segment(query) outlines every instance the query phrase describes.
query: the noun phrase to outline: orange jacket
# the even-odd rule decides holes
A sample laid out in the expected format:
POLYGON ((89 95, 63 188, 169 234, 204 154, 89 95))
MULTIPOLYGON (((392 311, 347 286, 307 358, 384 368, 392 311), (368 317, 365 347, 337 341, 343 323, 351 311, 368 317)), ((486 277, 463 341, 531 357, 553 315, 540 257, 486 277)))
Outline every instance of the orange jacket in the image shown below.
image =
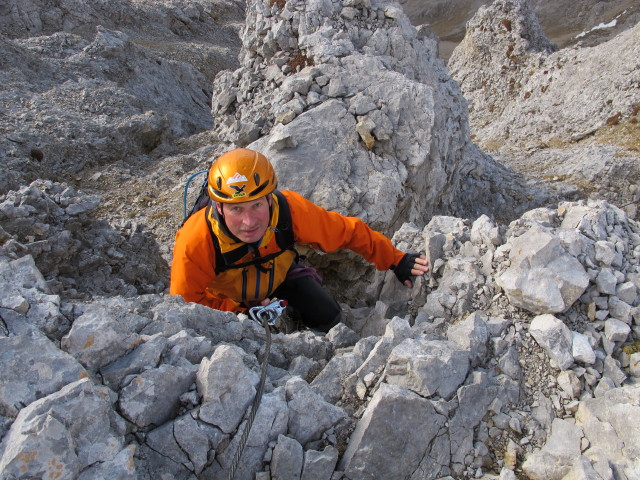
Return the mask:
MULTIPOLYGON (((405 253, 394 247, 389 239, 382 234, 373 230, 357 217, 346 217, 335 212, 328 211, 292 191, 282 191, 290 208, 295 244, 306 245, 328 253, 340 249, 349 249, 359 254, 379 270, 386 270, 398 264, 405 253)), ((229 281, 225 279, 224 286, 216 288, 216 284, 221 280, 215 273, 216 254, 206 216, 207 209, 202 209, 190 217, 176 234, 171 272, 170 293, 180 295, 187 301, 196 302, 216 309, 236 312, 244 310, 239 299, 240 291, 235 296, 229 290, 229 284, 235 285, 233 280, 229 281)), ((268 230, 262 243, 269 252, 277 250, 274 236, 268 230)), ((214 229, 222 248, 234 248, 228 245, 229 239, 214 229)), ((287 270, 293 260, 292 256, 283 256, 283 261, 288 262, 287 270)), ((271 222, 277 224, 277 208, 271 222)), ((274 288, 285 279, 281 274, 274 288)))

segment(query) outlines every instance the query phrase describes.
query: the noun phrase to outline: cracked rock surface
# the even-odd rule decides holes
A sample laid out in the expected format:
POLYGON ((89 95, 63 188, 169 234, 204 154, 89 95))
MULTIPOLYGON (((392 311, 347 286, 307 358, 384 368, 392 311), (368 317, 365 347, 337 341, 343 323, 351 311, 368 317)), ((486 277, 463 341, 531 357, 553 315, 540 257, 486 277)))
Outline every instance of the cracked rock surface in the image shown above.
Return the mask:
POLYGON ((479 10, 448 66, 438 56, 438 37, 426 26, 414 27, 399 3, 370 0, 164 2, 44 2, 32 0, 1 6, 0 141, 4 173, 0 179, 0 423, 0 479, 227 479, 257 392, 263 362, 267 361, 264 392, 234 478, 364 479, 635 479, 639 470, 640 363, 640 225, 638 221, 637 128, 637 25, 596 46, 555 50, 536 19, 545 2, 499 0, 479 10), (269 355, 265 358, 266 332, 247 316, 213 310, 166 294, 173 237, 182 220, 182 194, 187 179, 234 145, 250 146, 272 157, 283 187, 297 190, 329 209, 361 217, 388 235, 400 250, 425 252, 432 270, 407 290, 391 272, 374 272, 349 253, 324 254, 304 250, 344 308, 344 320, 325 335, 309 330, 274 334, 269 355), (609 63, 607 89, 585 74, 598 71, 609 63))

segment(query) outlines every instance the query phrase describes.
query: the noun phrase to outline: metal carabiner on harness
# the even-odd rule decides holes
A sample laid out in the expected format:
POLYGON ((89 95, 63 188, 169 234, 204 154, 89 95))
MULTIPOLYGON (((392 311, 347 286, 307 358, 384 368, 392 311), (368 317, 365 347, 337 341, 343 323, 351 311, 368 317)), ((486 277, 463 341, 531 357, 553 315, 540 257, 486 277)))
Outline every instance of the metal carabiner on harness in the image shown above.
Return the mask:
POLYGON ((265 306, 257 306, 249 309, 249 314, 253 320, 262 325, 266 319, 268 326, 275 326, 275 322, 282 314, 289 303, 285 300, 274 299, 272 302, 265 306))

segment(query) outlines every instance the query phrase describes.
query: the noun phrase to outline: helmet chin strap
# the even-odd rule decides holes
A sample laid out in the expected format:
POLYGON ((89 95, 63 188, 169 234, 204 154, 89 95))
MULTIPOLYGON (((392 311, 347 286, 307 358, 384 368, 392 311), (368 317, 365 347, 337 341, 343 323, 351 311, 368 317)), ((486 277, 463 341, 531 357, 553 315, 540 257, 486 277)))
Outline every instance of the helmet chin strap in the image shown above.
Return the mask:
POLYGON ((266 197, 269 205, 269 217, 271 220, 271 217, 273 213, 273 201, 272 194, 268 194, 266 197))

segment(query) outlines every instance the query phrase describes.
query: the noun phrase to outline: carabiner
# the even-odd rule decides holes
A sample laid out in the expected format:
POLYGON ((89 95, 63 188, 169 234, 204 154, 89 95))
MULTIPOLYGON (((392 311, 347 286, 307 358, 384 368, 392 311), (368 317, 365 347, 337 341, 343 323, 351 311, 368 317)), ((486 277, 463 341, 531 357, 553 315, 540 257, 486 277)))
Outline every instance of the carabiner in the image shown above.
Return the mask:
POLYGON ((285 300, 274 299, 272 302, 265 306, 258 306, 250 308, 249 313, 252 319, 260 324, 262 324, 265 319, 270 326, 275 326, 275 322, 282 314, 289 303, 285 300))

